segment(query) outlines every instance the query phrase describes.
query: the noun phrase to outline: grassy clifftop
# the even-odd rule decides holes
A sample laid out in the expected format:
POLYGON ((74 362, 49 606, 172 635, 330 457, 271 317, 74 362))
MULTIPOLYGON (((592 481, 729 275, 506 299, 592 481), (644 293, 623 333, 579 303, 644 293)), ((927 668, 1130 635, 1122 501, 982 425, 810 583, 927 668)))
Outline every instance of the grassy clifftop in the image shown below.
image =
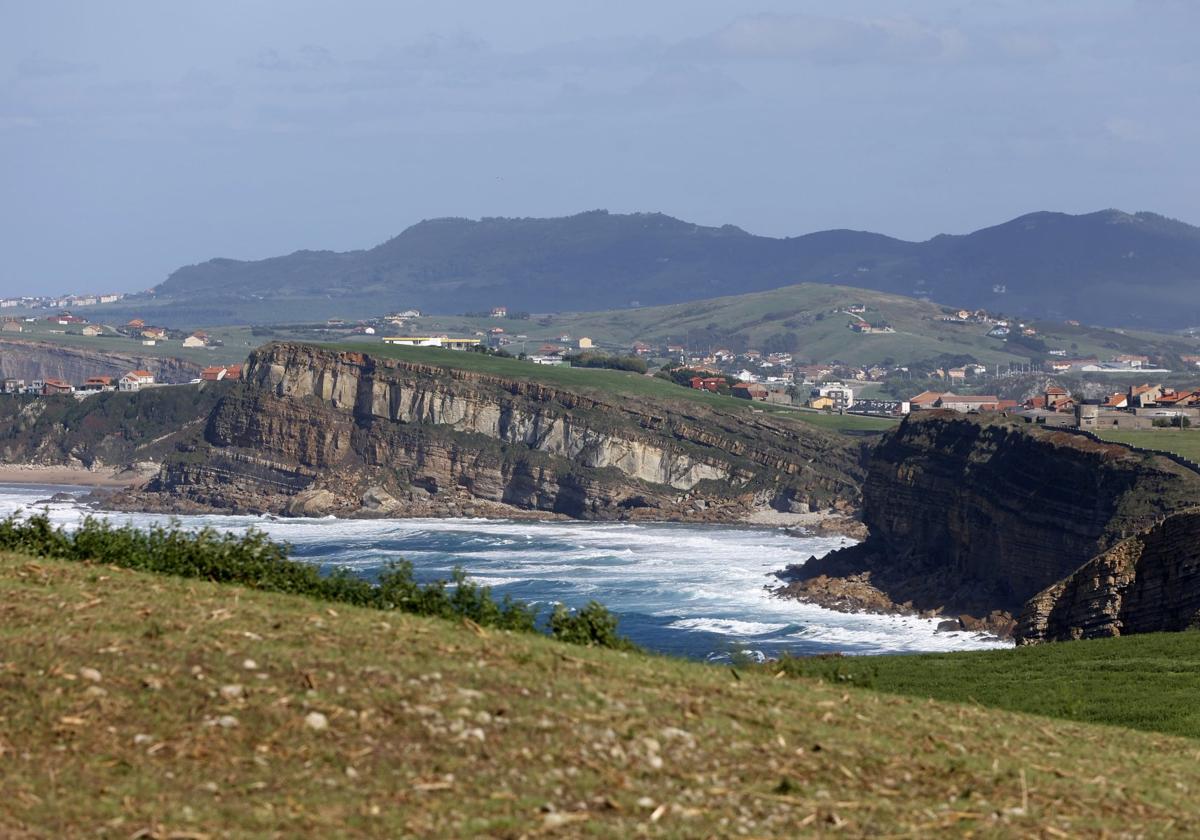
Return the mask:
POLYGON ((788 679, 658 658, 561 645, 550 640, 223 586, 95 566, 0 555, 0 788, 0 834, 7 836, 563 836, 793 836, 810 833, 1082 835, 1110 832, 1192 835, 1200 828, 1191 805, 1200 782, 1196 741, 860 691, 826 682, 788 679))
POLYGON ((630 372, 604 369, 538 365, 518 359, 433 348, 407 347, 377 343, 340 343, 318 345, 339 352, 359 352, 378 357, 477 373, 525 382, 534 382, 586 394, 704 405, 717 410, 741 412, 763 411, 820 427, 841 431, 885 431, 897 425, 893 419, 846 415, 834 415, 751 401, 679 386, 663 379, 630 372))

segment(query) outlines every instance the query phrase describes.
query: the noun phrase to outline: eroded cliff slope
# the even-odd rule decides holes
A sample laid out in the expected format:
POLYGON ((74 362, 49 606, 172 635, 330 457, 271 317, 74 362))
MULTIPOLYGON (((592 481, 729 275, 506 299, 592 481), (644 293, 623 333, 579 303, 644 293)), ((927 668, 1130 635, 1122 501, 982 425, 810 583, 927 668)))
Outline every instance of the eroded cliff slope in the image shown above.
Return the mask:
POLYGON ((469 367, 455 366, 457 355, 446 351, 443 363, 382 348, 380 353, 349 352, 302 344, 268 344, 250 356, 243 383, 212 412, 201 439, 169 463, 141 495, 126 497, 126 504, 181 510, 205 509, 351 515, 490 513, 524 510, 600 519, 646 517, 729 521, 766 506, 784 510, 857 506, 863 469, 863 442, 728 400, 673 399, 674 387, 663 383, 662 395, 645 393, 644 384, 611 371, 579 371, 578 386, 542 382, 474 356, 469 367))
POLYGON ((28 381, 55 378, 78 384, 93 376, 106 376, 119 377, 132 370, 149 370, 159 382, 186 383, 200 375, 201 364, 183 359, 104 350, 101 338, 97 340, 96 350, 50 342, 3 339, 0 343, 0 378, 16 378, 28 381))
POLYGON ((1025 606, 1014 635, 1020 644, 1200 628, 1200 509, 1171 515, 1148 530, 1120 542, 1067 577, 1037 594, 1025 606))
POLYGON ((792 569, 788 593, 803 598, 828 599, 839 590, 829 580, 867 585, 891 601, 923 610, 936 608, 979 615, 996 610, 1018 612, 1025 601, 1125 538, 1150 526, 1166 515, 1200 502, 1200 475, 1161 457, 1150 456, 1069 433, 1039 430, 1000 418, 976 418, 937 411, 911 416, 872 451, 863 492, 863 517, 871 535, 864 543, 792 569))

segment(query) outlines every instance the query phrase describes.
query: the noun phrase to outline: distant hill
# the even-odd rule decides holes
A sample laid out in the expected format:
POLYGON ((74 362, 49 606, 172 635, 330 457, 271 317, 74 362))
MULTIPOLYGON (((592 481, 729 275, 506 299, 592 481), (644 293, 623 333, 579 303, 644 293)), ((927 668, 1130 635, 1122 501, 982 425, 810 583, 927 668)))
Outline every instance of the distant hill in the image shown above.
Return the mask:
MULTIPOLYGON (((951 308, 908 297, 858 288, 821 284, 798 284, 768 291, 654 307, 555 316, 523 323, 520 329, 531 336, 586 336, 607 349, 629 348, 634 342, 677 343, 701 350, 723 347, 736 351, 790 352, 802 359, 820 362, 840 361, 855 364, 904 364, 946 356, 968 356, 986 364, 1005 364, 1046 357, 1055 348, 1072 357, 1110 358, 1121 353, 1175 356, 1197 352, 1196 342, 1185 338, 1141 331, 1131 334, 1094 326, 1073 326, 1062 321, 1031 319, 1026 323, 1037 331, 1035 337, 989 337, 990 325, 947 318, 951 308), (864 334, 851 330, 848 324, 860 320, 891 326, 894 332, 864 334)), ((467 332, 487 327, 487 322, 434 318, 428 319, 467 332)))
POLYGON ((352 252, 306 251, 259 261, 214 260, 178 269, 154 290, 153 298, 133 298, 121 307, 157 310, 157 320, 222 323, 364 316, 395 307, 416 307, 435 312, 463 312, 499 306, 538 312, 585 311, 665 304, 773 289, 802 282, 840 284, 976 307, 1117 326, 1178 327, 1200 324, 1200 229, 1153 214, 1109 210, 1083 215, 1037 212, 966 235, 941 235, 917 244, 867 232, 836 230, 780 239, 752 235, 734 226, 704 227, 659 214, 611 214, 602 210, 551 219, 443 219, 421 222, 373 249, 352 252))

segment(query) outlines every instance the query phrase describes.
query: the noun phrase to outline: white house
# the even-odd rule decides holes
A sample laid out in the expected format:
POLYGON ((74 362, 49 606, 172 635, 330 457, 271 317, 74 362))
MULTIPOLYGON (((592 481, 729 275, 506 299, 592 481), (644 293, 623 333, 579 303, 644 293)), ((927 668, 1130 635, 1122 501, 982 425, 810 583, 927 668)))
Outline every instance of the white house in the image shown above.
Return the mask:
POLYGON ((155 378, 153 374, 148 371, 142 370, 138 370, 129 372, 122 376, 118 384, 119 391, 137 391, 144 387, 153 386, 155 383, 155 378))
POLYGON ((839 382, 830 382, 818 386, 812 390, 811 397, 825 397, 831 400, 835 409, 849 410, 855 403, 853 389, 839 382))

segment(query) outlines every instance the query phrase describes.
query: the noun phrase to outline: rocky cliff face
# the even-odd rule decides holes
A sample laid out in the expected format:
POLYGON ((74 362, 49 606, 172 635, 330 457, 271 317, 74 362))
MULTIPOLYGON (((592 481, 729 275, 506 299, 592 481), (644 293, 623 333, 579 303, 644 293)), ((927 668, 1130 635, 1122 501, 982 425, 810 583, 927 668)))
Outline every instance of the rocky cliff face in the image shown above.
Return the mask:
POLYGON ((56 378, 71 382, 82 382, 90 376, 120 376, 132 370, 149 370, 160 382, 185 383, 199 376, 200 364, 180 359, 80 348, 45 342, 0 339, 0 378, 15 378, 27 380, 56 378))
POLYGON ((162 506, 350 514, 498 512, 488 505, 587 518, 657 518, 734 519, 763 506, 787 510, 856 505, 863 470, 861 442, 739 406, 722 410, 687 401, 674 402, 579 391, 523 379, 298 344, 275 344, 253 353, 245 370, 245 382, 212 413, 205 432, 205 450, 176 458, 136 503, 162 506))
POLYGON ((1200 509, 1172 515, 1155 526, 1110 548, 1064 579, 1034 596, 1025 606, 1014 635, 1020 644, 1200 628, 1200 509))
POLYGON ((104 392, 79 400, 66 395, 45 397, 0 396, 0 462, 45 465, 82 465, 90 468, 160 460, 166 455, 177 455, 181 448, 194 448, 209 415, 223 396, 231 390, 230 382, 152 388, 136 392, 104 392))
POLYGON ((867 542, 795 569, 791 593, 802 597, 820 576, 844 578, 867 574, 871 583, 897 603, 909 602, 917 609, 937 608, 981 614, 997 609, 1016 612, 1027 599, 1074 571, 1085 561, 1168 514, 1188 507, 1200 500, 1200 476, 1163 458, 1137 454, 1117 445, 1103 445, 1070 433, 1035 430, 1000 419, 979 419, 933 411, 907 420, 872 452, 864 489, 864 520, 871 532, 867 542))

